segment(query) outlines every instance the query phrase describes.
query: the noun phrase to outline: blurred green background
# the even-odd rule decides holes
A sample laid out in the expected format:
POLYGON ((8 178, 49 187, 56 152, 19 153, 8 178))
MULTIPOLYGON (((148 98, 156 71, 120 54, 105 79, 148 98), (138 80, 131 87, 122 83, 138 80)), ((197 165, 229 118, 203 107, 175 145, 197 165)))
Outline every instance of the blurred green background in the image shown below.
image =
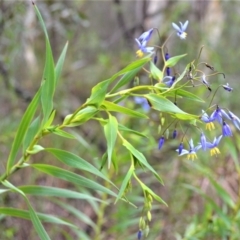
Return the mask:
MULTIPOLYGON (((186 41, 181 41, 173 34, 167 45, 167 49, 171 56, 187 53, 187 57, 173 70, 180 73, 186 65, 196 58, 202 45, 204 45, 201 60, 213 66, 217 71, 226 73, 226 80, 220 75, 208 79, 214 89, 220 84, 228 82, 234 89, 233 93, 222 92, 218 96, 221 107, 229 109, 240 117, 238 88, 240 71, 238 59, 240 55, 239 41, 240 37, 240 5, 238 1, 123 1, 119 0, 105 1, 50 1, 35 1, 46 23, 55 58, 57 59, 65 43, 69 40, 69 46, 61 79, 55 95, 55 105, 59 122, 87 99, 93 86, 97 83, 108 78, 135 59, 136 46, 134 38, 150 28, 155 27, 159 29, 161 40, 156 34, 151 41, 152 44, 162 44, 173 30, 170 23, 189 20, 188 35, 186 41)), ((192 162, 177 157, 175 150, 179 144, 178 140, 168 141, 161 151, 157 151, 157 142, 160 135, 157 131, 158 127, 154 120, 160 118, 151 110, 149 120, 130 119, 122 115, 122 122, 127 122, 129 127, 148 134, 153 137, 147 140, 136 136, 131 139, 135 147, 145 154, 164 181, 165 186, 159 186, 154 177, 145 172, 141 173, 142 180, 168 203, 168 208, 155 202, 152 221, 150 227, 149 239, 240 239, 231 232, 232 229, 239 235, 239 223, 238 210, 240 202, 239 187, 239 133, 233 129, 233 137, 226 140, 220 147, 221 155, 217 157, 210 157, 209 153, 199 154, 198 161, 192 162), (226 196, 236 203, 233 208, 226 196), (219 184, 224 190, 219 189, 214 183, 219 184)), ((45 53, 44 35, 30 1, 8 1, 0 1, 0 120, 0 160, 0 173, 4 172, 7 158, 19 121, 31 98, 39 87, 43 72, 45 53)), ((143 201, 141 189, 134 188, 128 197, 140 208, 136 209, 120 201, 114 206, 114 198, 110 205, 104 207, 99 203, 93 203, 76 200, 67 200, 64 208, 59 204, 57 199, 45 199, 31 198, 36 210, 64 217, 79 226, 81 234, 68 228, 44 224, 52 239, 108 239, 135 239, 143 201), (99 216, 99 208, 103 213, 102 219, 99 216), (100 224, 100 229, 96 230, 95 224, 100 224), (66 206, 75 208, 72 212, 66 206)), ((99 167, 101 158, 106 149, 106 144, 103 132, 97 122, 91 121, 70 131, 76 134, 78 141, 67 141, 52 135, 44 139, 42 145, 69 150, 99 167)), ((37 239, 30 223, 21 219, 0 216, 0 239, 37 239)), ((75 186, 67 186, 65 182, 24 169, 10 177, 15 185, 34 184, 56 186, 70 189, 75 186)), ((0 205, 25 208, 25 202, 14 193, 7 195, 1 195, 0 205)), ((122 164, 117 174, 110 171, 108 174, 120 185, 128 168, 122 164)), ((198 115, 201 111, 201 105, 195 105, 185 100, 180 107, 198 115)), ((46 154, 39 153, 31 161, 36 162, 50 163, 54 160, 46 154)), ((142 111, 140 107, 128 100, 127 105, 142 111)), ((128 162, 120 148, 116 154, 116 158, 120 156, 128 162)), ((144 75, 140 79, 140 84, 145 82, 144 75)), ((210 70, 202 68, 207 74, 210 70)), ((199 92, 203 90, 193 90, 199 92)))

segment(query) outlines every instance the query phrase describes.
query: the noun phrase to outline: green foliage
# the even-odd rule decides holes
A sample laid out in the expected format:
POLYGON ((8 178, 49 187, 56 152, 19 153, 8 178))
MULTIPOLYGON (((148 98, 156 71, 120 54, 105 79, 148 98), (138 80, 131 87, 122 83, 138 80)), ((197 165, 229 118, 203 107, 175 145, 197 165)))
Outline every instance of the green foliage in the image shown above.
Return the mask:
MULTIPOLYGON (((59 225, 69 228, 78 239, 107 239, 107 234, 101 231, 105 228, 105 223, 112 220, 116 224, 108 231, 113 233, 114 237, 124 237, 128 239, 135 239, 138 226, 145 236, 151 233, 150 229, 159 214, 153 214, 161 207, 168 207, 168 202, 158 189, 162 187, 164 170, 160 171, 153 159, 148 157, 148 153, 156 143, 156 139, 161 132, 165 142, 169 139, 169 129, 188 124, 187 130, 182 134, 182 142, 188 129, 193 126, 200 130, 199 111, 184 110, 183 104, 176 105, 176 100, 204 104, 206 100, 199 97, 198 92, 192 92, 192 85, 201 83, 198 67, 192 60, 181 73, 176 74, 176 80, 171 85, 167 85, 164 76, 167 68, 176 66, 187 54, 174 56, 167 60, 163 59, 165 43, 160 47, 162 56, 161 69, 152 60, 152 54, 136 60, 131 63, 106 80, 98 82, 92 89, 88 99, 61 120, 59 112, 55 110, 54 99, 67 53, 68 42, 64 47, 57 62, 54 61, 53 51, 45 24, 40 12, 35 4, 33 4, 37 16, 44 33, 46 47, 44 68, 42 82, 38 90, 28 106, 20 121, 7 161, 6 171, 0 176, 0 180, 4 188, 0 189, 0 193, 3 198, 12 194, 22 198, 25 202, 27 210, 23 206, 11 207, 0 207, 0 213, 3 217, 8 216, 29 220, 40 239, 50 239, 52 232, 42 224, 46 222, 57 228, 67 239, 71 239, 71 235, 59 225), (58 216, 36 211, 40 207, 31 204, 39 198, 45 203, 54 204, 92 229, 92 234, 83 231, 77 224, 58 216), (11 177, 20 174, 27 170, 30 175, 35 172, 54 181, 61 182, 63 187, 41 185, 36 178, 33 185, 26 183, 18 186, 11 177), (95 122, 98 126, 97 133, 100 137, 101 152, 96 153, 94 144, 89 143, 76 131, 90 122, 95 122), (88 157, 80 157, 77 150, 64 150, 57 145, 60 137, 66 142, 78 144, 88 152, 88 157), (96 221, 66 200, 81 200, 86 206, 90 206, 94 214, 96 221), (110 206, 114 209, 119 208, 116 219, 110 219, 110 215, 106 215, 110 206), (136 97, 141 98, 147 105, 142 104, 143 108, 136 109, 137 102, 136 97), (139 79, 144 74, 148 76, 149 83, 140 84, 139 79), (158 179, 155 187, 150 186, 149 182, 158 179), (45 163, 44 156, 48 156, 52 160, 45 163), (136 125, 136 121, 141 122, 143 127, 136 125), (134 78, 138 80, 131 86, 134 78), (129 232, 123 231, 130 227, 129 232), (118 219, 119 212, 123 212, 118 219), (133 228, 134 235, 130 235, 133 228)), ((177 239, 210 239, 214 236, 220 239, 237 239, 240 233, 238 227, 240 220, 239 205, 224 188, 212 171, 205 167, 201 162, 187 164, 192 170, 203 175, 208 181, 222 205, 217 204, 215 200, 199 188, 192 184, 184 184, 185 190, 196 193, 204 199, 206 208, 200 215, 191 220, 182 237, 182 233, 177 234, 177 239)), ((236 151, 234 157, 234 162, 239 174, 239 166, 236 151)), ((160 231, 158 226, 149 239, 160 231)), ((177 149, 175 142, 169 147, 173 150, 177 149)), ((168 161, 168 153, 162 157, 168 161)), ((220 72, 214 72, 211 76, 216 76, 220 72)), ((156 163, 161 166, 161 162, 156 163)))

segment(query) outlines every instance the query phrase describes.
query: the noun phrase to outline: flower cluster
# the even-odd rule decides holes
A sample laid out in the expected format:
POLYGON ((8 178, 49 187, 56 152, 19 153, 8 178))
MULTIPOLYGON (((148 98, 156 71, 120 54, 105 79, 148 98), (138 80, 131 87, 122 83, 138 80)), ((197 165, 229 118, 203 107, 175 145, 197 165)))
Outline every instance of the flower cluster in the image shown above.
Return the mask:
MULTIPOLYGON (((137 57, 141 58, 146 54, 152 58, 150 65, 150 70, 143 68, 150 77, 151 88, 151 94, 138 95, 134 89, 134 100, 136 104, 140 104, 145 112, 150 113, 151 107, 160 111, 159 127, 161 135, 158 142, 158 148, 160 151, 171 137, 175 142, 179 140, 178 148, 176 150, 179 156, 185 156, 190 160, 196 160, 199 151, 205 152, 209 152, 210 156, 220 155, 219 145, 224 138, 232 136, 234 132, 231 126, 233 125, 240 131, 240 119, 234 113, 227 109, 220 107, 219 102, 213 104, 216 100, 217 92, 224 90, 229 94, 233 93, 233 88, 227 83, 223 85, 219 85, 216 89, 213 89, 210 83, 211 78, 217 75, 221 74, 225 77, 223 73, 215 71, 213 67, 207 63, 199 61, 202 49, 201 49, 197 59, 190 62, 182 74, 175 72, 174 65, 185 55, 175 56, 171 56, 166 45, 168 40, 161 46, 147 46, 155 30, 159 30, 152 28, 145 32, 135 39, 138 49, 136 53, 137 57), (203 87, 208 96, 203 100, 210 99, 207 107, 195 108, 195 115, 185 114, 178 106, 177 101, 178 95, 182 98, 192 99, 199 102, 200 97, 190 92, 193 87, 203 87), (196 139, 191 136, 194 130, 198 133, 196 139), (205 67, 213 71, 210 75, 205 71, 205 67), (163 66, 162 71, 156 66, 162 64, 163 66), (155 86, 153 82, 153 78, 159 82, 155 86), (185 121, 183 125, 182 120, 189 120, 187 127, 185 121), (159 49, 162 62, 158 60, 159 49), (170 102, 168 98, 172 99, 174 97, 174 102, 170 102), (171 119, 165 117, 169 113, 171 119), (204 70, 199 67, 204 65, 204 70), (166 108, 165 103, 169 103, 166 108), (155 98, 151 99, 154 94, 155 98), (175 113, 179 113, 180 117, 175 113), (203 108, 204 110, 198 110, 203 108)), ((148 232, 149 228, 147 223, 151 220, 150 209, 145 207, 143 211, 147 216, 140 218, 139 229, 137 235, 137 239, 141 239, 143 234, 148 232)), ((177 36, 182 40, 186 39, 187 33, 185 32, 188 26, 189 20, 184 23, 180 22, 180 26, 172 22, 172 27, 176 30, 177 36)), ((144 86, 138 89, 143 91, 144 86)), ((151 206, 148 201, 146 206, 151 206)), ((149 92, 149 88, 144 89, 149 92)))
MULTIPOLYGON (((187 159, 197 159, 197 153, 199 150, 204 151, 209 151, 211 156, 220 154, 220 151, 218 147, 222 138, 232 136, 233 132, 229 124, 232 123, 240 131, 240 119, 232 112, 224 108, 220 108, 218 104, 211 105, 217 93, 221 88, 230 93, 234 90, 228 83, 220 86, 216 89, 210 102, 210 107, 207 108, 200 113, 198 121, 194 124, 190 124, 186 129, 194 128, 200 133, 200 137, 194 146, 193 139, 185 133, 180 134, 176 126, 180 124, 180 119, 175 125, 172 135, 173 139, 181 138, 181 141, 177 150, 179 156, 187 155, 187 159), (221 127, 221 132, 219 131, 219 136, 206 137, 208 135, 212 135, 213 130, 216 131, 221 127), (211 134, 204 133, 209 130, 211 134), (185 149, 185 145, 189 146, 185 149), (210 111, 214 108, 214 111, 210 111), (209 138, 214 140, 209 140, 209 138), (197 124, 201 125, 197 126, 197 124)), ((190 79, 192 86, 203 86, 212 94, 212 88, 207 77, 223 73, 216 72, 208 75, 201 70, 197 69, 198 65, 203 64, 212 71, 215 69, 210 65, 204 62, 194 66, 193 61, 189 65, 189 69, 185 75, 187 82, 183 85, 189 87, 190 79)), ((155 51, 155 55, 153 59, 155 65, 157 61, 157 51, 154 50, 158 47, 149 47, 147 45, 152 36, 155 29, 153 28, 145 32, 135 39, 138 45, 138 50, 136 53, 138 57, 143 57, 145 53, 152 55, 155 51)), ((163 58, 164 68, 164 75, 162 79, 160 79, 160 83, 169 89, 174 87, 177 79, 177 74, 171 75, 171 64, 167 64, 171 58, 169 52, 164 52, 164 48, 167 49, 165 45, 158 48, 161 49, 163 58)), ((190 21, 185 21, 185 23, 179 22, 180 26, 172 22, 172 26, 176 31, 177 35, 181 40, 186 39, 187 34, 186 30, 190 21)), ((168 137, 167 130, 168 132, 172 123, 162 131, 158 144, 158 150, 162 149, 168 137)), ((142 105, 146 112, 150 110, 150 106, 145 98, 135 97, 135 102, 142 105)), ((164 125, 160 127, 163 129, 164 125)))

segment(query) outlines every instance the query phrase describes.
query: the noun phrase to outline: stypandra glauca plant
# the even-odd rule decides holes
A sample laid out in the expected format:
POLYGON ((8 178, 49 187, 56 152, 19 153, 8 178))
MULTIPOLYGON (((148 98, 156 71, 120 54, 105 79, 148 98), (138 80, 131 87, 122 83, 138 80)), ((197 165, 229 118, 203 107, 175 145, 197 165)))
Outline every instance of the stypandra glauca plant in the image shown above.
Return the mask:
MULTIPOLYGON (((139 37, 135 39, 138 47, 137 54, 137 60, 131 63, 108 79, 100 82, 92 88, 90 97, 71 114, 66 116, 62 123, 54 124, 57 113, 54 109, 54 94, 59 80, 67 50, 68 44, 65 45, 59 58, 55 64, 46 27, 37 6, 33 3, 34 8, 45 35, 46 45, 46 60, 41 85, 26 110, 21 120, 12 145, 7 161, 6 171, 0 176, 2 187, 0 194, 7 194, 12 191, 22 197, 26 201, 27 210, 4 207, 0 207, 0 213, 6 215, 30 220, 40 239, 51 239, 42 222, 49 222, 55 225, 61 224, 71 228, 82 239, 90 239, 75 225, 58 217, 35 211, 28 196, 32 196, 84 199, 99 201, 106 206, 112 198, 117 205, 119 200, 134 208, 136 204, 128 199, 134 191, 130 191, 132 184, 141 189, 144 200, 138 226, 136 226, 136 238, 141 239, 143 235, 147 236, 151 230, 152 208, 153 201, 167 206, 163 199, 141 179, 142 174, 152 174, 161 185, 163 181, 141 151, 135 147, 129 140, 131 135, 135 135, 141 138, 151 137, 130 128, 126 124, 121 122, 121 115, 126 115, 130 118, 145 119, 151 119, 153 113, 159 113, 159 118, 155 126, 159 132, 155 147, 161 150, 171 139, 180 140, 175 153, 184 158, 196 160, 198 152, 202 151, 207 155, 213 156, 220 154, 220 146, 225 137, 229 137, 233 134, 230 125, 234 125, 239 131, 240 127, 240 119, 232 112, 218 102, 216 96, 221 91, 228 91, 231 95, 233 90, 227 83, 214 89, 211 86, 210 81, 219 75, 225 78, 224 74, 214 70, 214 68, 206 62, 201 60, 201 52, 180 71, 174 72, 175 65, 181 66, 181 60, 187 58, 187 54, 174 56, 174 49, 167 51, 170 37, 179 37, 179 43, 186 41, 188 22, 178 25, 171 23, 177 35, 171 33, 168 39, 160 46, 148 46, 154 33, 161 39, 161 35, 157 29, 153 28, 145 32, 139 37), (75 139, 74 135, 64 131, 68 128, 73 128, 84 124, 91 120, 97 121, 102 128, 106 139, 107 150, 101 159, 100 167, 95 166, 77 155, 62 149, 40 145, 39 141, 52 134, 62 137, 75 139), (15 174, 21 174, 22 168, 28 168, 68 182, 85 189, 90 189, 95 192, 94 196, 82 192, 67 189, 48 186, 32 185, 17 186, 11 183, 10 177, 15 174), (128 170, 123 175, 123 180, 120 184, 112 181, 112 172, 117 172, 119 165, 123 163, 116 153, 120 149, 125 151, 128 161, 124 161, 128 170), (69 170, 45 163, 31 163, 32 156, 40 153, 50 155, 65 165, 69 170), (134 101, 134 105, 141 104, 144 112, 139 112, 124 105, 127 101, 134 101), (183 99, 199 107, 183 110, 178 102, 183 99), (207 98, 192 91, 198 88, 202 88, 209 94, 207 98), (149 79, 149 83, 145 85, 140 84, 142 76, 149 79), (91 174, 86 177, 76 173, 76 169, 91 174), (127 87, 135 80, 134 87, 127 87), (98 194, 103 194, 104 198, 97 198, 98 194), (199 137, 195 139, 196 133, 199 137)), ((91 223, 96 234, 91 239, 100 239, 101 227, 91 223)), ((68 206, 69 211, 75 212, 68 206)), ((59 205, 65 205, 58 201, 59 205)))

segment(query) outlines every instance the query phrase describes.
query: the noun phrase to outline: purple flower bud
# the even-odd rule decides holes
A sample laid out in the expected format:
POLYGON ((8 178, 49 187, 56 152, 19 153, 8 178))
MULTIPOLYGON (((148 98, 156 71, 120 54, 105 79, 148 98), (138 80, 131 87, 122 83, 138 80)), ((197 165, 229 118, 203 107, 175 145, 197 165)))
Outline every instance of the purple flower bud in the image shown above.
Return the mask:
POLYGON ((181 142, 178 148, 178 150, 179 156, 182 152, 183 148, 183 143, 181 142))
POLYGON ((177 136, 177 133, 178 135, 176 128, 173 132, 172 137, 174 140, 177 136))
POLYGON ((171 70, 168 66, 166 69, 167 76, 170 76, 171 74, 171 70))
POLYGON ((162 136, 159 140, 158 149, 160 150, 164 144, 165 140, 164 136, 162 136))
POLYGON ((156 64, 158 59, 157 55, 155 55, 154 58, 154 64, 156 64))
POLYGON ((225 90, 230 92, 233 91, 233 88, 229 86, 228 82, 226 85, 222 85, 222 86, 225 90))
POLYGON ((165 60, 167 61, 170 57, 169 53, 166 53, 165 56, 165 60))

